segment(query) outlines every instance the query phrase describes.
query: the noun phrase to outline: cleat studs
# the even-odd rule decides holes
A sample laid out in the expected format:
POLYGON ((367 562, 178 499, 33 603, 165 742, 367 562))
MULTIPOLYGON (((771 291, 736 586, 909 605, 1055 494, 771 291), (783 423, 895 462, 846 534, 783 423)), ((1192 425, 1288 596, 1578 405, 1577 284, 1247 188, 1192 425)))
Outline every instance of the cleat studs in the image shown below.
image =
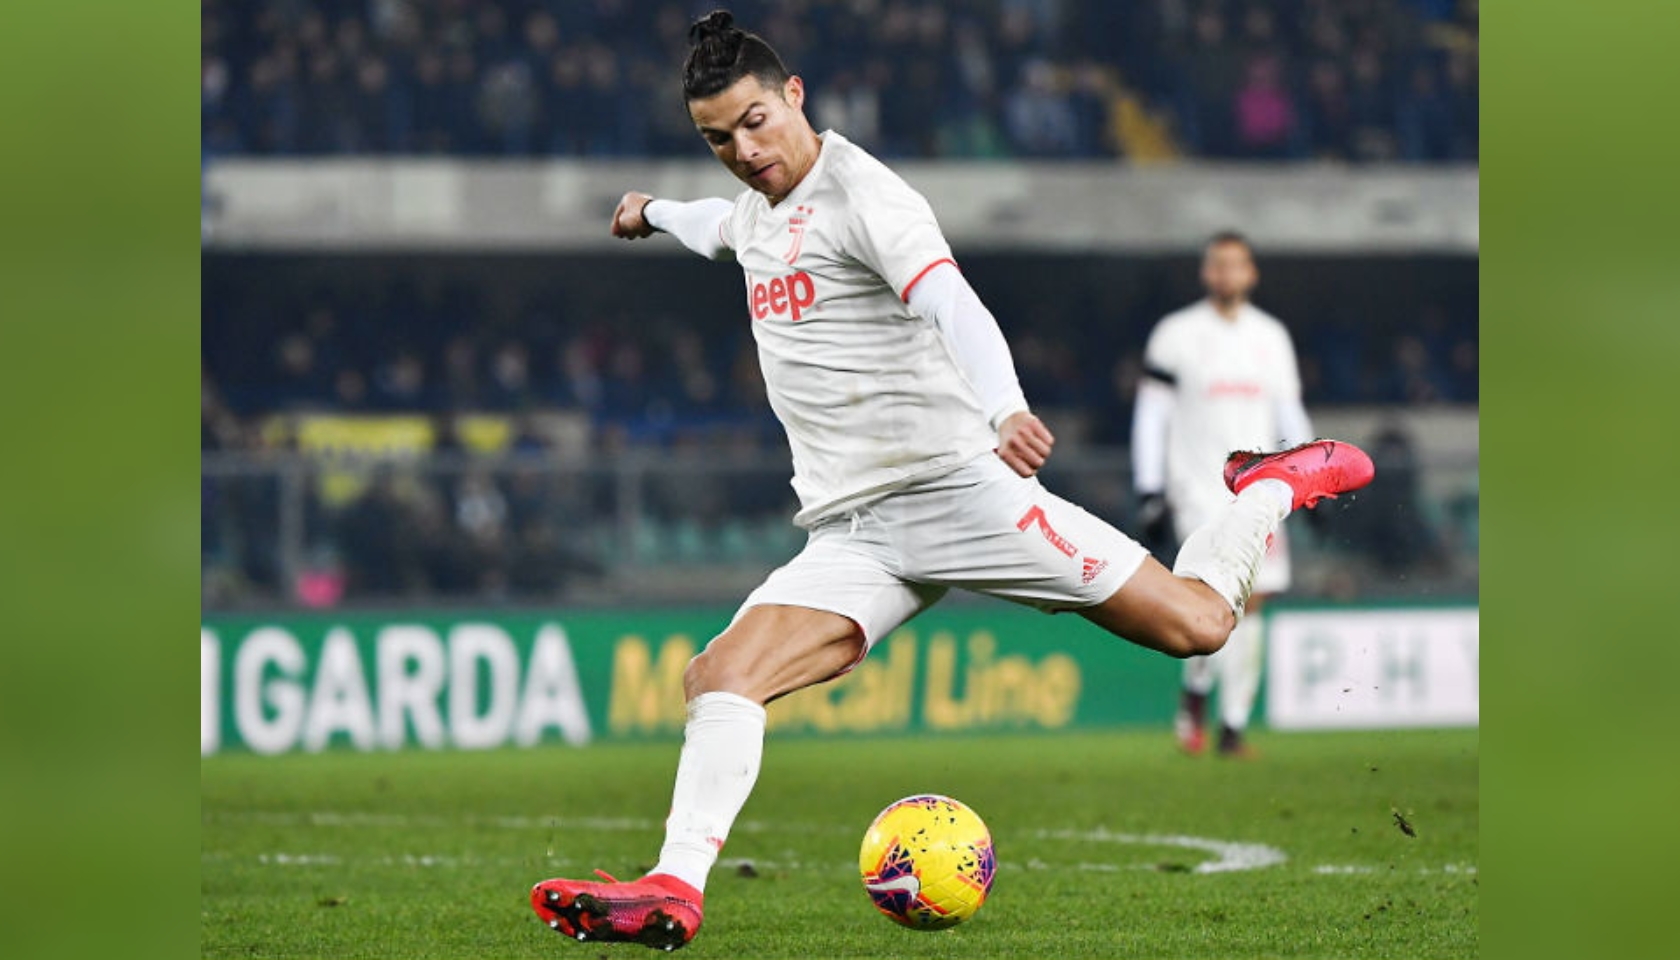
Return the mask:
POLYGON ((587 940, 587 935, 585 931, 579 930, 575 936, 578 941, 583 941, 587 940))
POLYGON ((559 891, 554 890, 549 890, 546 894, 547 899, 551 902, 559 901, 560 897, 559 891))
POLYGON ((548 922, 548 926, 552 929, 558 930, 560 926, 560 921, 557 919, 550 919, 548 922))

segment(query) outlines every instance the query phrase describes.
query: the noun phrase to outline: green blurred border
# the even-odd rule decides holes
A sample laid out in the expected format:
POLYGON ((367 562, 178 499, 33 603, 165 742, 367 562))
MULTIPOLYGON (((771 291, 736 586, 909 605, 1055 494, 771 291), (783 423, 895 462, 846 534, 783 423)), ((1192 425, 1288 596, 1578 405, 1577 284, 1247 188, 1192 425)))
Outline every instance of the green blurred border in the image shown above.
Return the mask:
MULTIPOLYGON (((11 633, 0 690, 9 792, 3 800, 9 865, 0 910, 11 956, 188 956, 196 952, 197 762, 192 752, 195 495, 196 452, 189 436, 197 330, 196 5, 65 2, 19 6, 0 35, 0 115, 7 116, 10 148, 0 158, 5 227, 0 273, 6 293, 0 347, 8 365, 0 390, 13 423, 0 558, 11 633), (120 896, 117 916, 101 915, 100 896, 120 896)), ((1680 11, 1674 5, 1508 0, 1484 5, 1492 26, 1484 46, 1484 433, 1489 489, 1483 582, 1488 664, 1484 718, 1484 940, 1487 956, 1645 956, 1664 948, 1669 867, 1680 829, 1667 683, 1680 665, 1667 611, 1671 493, 1673 384, 1676 193, 1668 104, 1680 85, 1680 11)))
POLYGON ((1676 474, 1674 363, 1680 352, 1680 319, 1677 315, 1675 132, 1670 104, 1680 88, 1680 4, 1506 0, 1482 5, 1491 25, 1483 46, 1483 462, 1486 475, 1482 575, 1486 678, 1482 716, 1484 942, 1488 956, 1672 956, 1671 868, 1680 842, 1680 765, 1674 761, 1673 679, 1680 671, 1673 621, 1672 479, 1676 474))
POLYGON ((6 149, 0 152, 0 353, 7 365, 0 392, 11 428, 0 489, 0 580, 7 638, 0 667, 1 827, 6 864, 0 908, 6 955, 15 957, 190 956, 197 955, 198 827, 193 632, 197 611, 197 447, 191 436, 198 330, 197 4, 53 2, 11 5, 0 33, 0 117, 5 117, 6 149))

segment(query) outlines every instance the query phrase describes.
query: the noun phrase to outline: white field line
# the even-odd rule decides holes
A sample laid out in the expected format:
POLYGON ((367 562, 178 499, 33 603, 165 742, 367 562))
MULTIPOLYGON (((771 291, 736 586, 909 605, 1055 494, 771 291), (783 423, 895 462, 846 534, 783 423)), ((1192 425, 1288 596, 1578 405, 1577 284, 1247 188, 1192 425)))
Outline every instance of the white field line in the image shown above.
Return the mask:
MULTIPOLYGON (((519 815, 446 817, 435 815, 322 811, 299 813, 253 811, 237 813, 214 813, 203 818, 210 823, 251 823, 269 826, 298 827, 421 829, 429 828, 482 827, 517 830, 560 830, 610 832, 658 831, 663 829, 663 823, 643 818, 524 816, 519 815)), ((732 830, 741 833, 794 832, 804 833, 830 832, 839 828, 789 822, 739 821, 732 830)))
MULTIPOLYGON (((411 854, 362 858, 346 858, 336 854, 267 852, 250 855, 237 855, 222 851, 204 851, 200 860, 225 862, 252 858, 266 866, 289 867, 338 867, 346 865, 460 868, 464 867, 529 865, 532 858, 478 858, 425 854, 411 854)), ((837 872, 856 868, 855 861, 819 863, 794 859, 726 858, 719 861, 718 869, 728 874, 748 863, 758 873, 814 871, 837 872)), ((1054 870, 1087 873, 1117 873, 1125 871, 1155 871, 1157 866, 1147 863, 1121 864, 1100 862, 1050 863, 1036 858, 1021 864, 1005 861, 997 867, 1006 874, 1021 869, 1032 871, 1054 870)), ((566 858, 544 857, 541 862, 548 868, 575 869, 587 873, 590 864, 566 858)))
MULTIPOLYGON (((1383 872, 1400 872, 1393 865, 1385 866, 1365 864, 1320 864, 1311 868, 1314 873, 1327 875, 1372 874, 1383 872)), ((1473 876, 1479 872, 1475 864, 1450 863, 1437 867, 1422 866, 1407 872, 1422 875, 1462 875, 1473 876)))
MULTIPOLYGON (((305 813, 250 812, 208 815, 206 821, 297 827, 419 829, 470 826, 527 831, 660 832, 664 824, 643 818, 524 816, 520 815, 452 817, 388 813, 316 811, 305 813)), ((1134 834, 1098 829, 1035 830, 1022 836, 1026 841, 1180 848, 1210 855, 1189 870, 1203 874, 1258 870, 1287 862, 1284 851, 1266 844, 1175 834, 1134 834)), ((1054 870, 1101 873, 1160 869, 1155 863, 1121 863, 1089 860, 1076 862, 1046 861, 1040 857, 1018 860, 1006 857, 999 865, 1001 869, 1054 870)), ((735 824, 734 833, 851 834, 852 828, 830 824, 746 820, 735 824)), ((272 852, 255 855, 262 864, 280 866, 332 866, 344 862, 334 854, 272 852)), ((814 864, 795 860, 723 859, 719 867, 734 869, 747 862, 760 870, 842 869, 852 864, 814 864)), ((368 861, 376 864, 427 867, 486 862, 453 856, 409 854, 368 861)), ((1389 865, 1354 864, 1318 864, 1309 869, 1319 875, 1370 874, 1392 869, 1389 865)), ((1475 864, 1447 864, 1440 867, 1419 867, 1420 874, 1475 875, 1475 864)), ((206 851, 204 859, 230 859, 231 853, 206 851)), ((568 861, 550 856, 546 862, 558 867, 568 861)))
POLYGON ((1184 835, 1115 833, 1099 828, 1085 831, 1064 830, 1058 831, 1039 831, 1028 839, 1061 840, 1082 843, 1108 843, 1156 847, 1167 846, 1181 847, 1212 854, 1214 858, 1198 864, 1192 869, 1198 873, 1213 873, 1262 869, 1285 862, 1288 858, 1282 850, 1264 844, 1222 840, 1184 835))
MULTIPOLYGON (((550 830, 578 830, 590 832, 656 832, 663 824, 638 818, 496 816, 452 818, 432 815, 316 811, 307 813, 256 813, 210 815, 210 822, 255 822, 270 826, 350 828, 382 827, 395 829, 442 828, 464 825, 531 831, 550 830)), ((1214 857, 1191 868, 1200 874, 1262 869, 1287 861, 1283 851, 1266 845, 1183 835, 1117 833, 1100 828, 1093 830, 1038 830, 1024 836, 1029 841, 1061 841, 1083 844, 1098 843, 1156 847, 1171 846, 1204 852, 1214 857)), ((755 833, 848 834, 853 829, 834 825, 818 826, 781 821, 741 821, 734 826, 734 833, 755 833)), ((1106 873, 1122 869, 1156 869, 1151 865, 1126 865, 1086 862, 1072 865, 1072 869, 1106 873)), ((309 865, 321 861, 296 858, 322 855, 272 853, 276 865, 309 865)), ((1051 865, 1035 858, 1025 864, 1026 869, 1069 869, 1067 864, 1051 865)), ((796 869, 799 865, 788 861, 778 865, 754 862, 769 869, 796 869)))
MULTIPOLYGON (((384 856, 348 861, 360 865, 458 869, 464 867, 530 866, 530 857, 485 858, 430 854, 405 854, 398 856, 384 856)), ((1006 873, 1022 870, 1112 874, 1133 871, 1153 872, 1161 869, 1154 863, 1076 862, 1057 863, 1034 858, 1022 862, 1005 860, 998 868, 1006 873)), ((265 866, 294 867, 340 867, 348 862, 338 854, 314 853, 263 852, 253 855, 238 855, 221 851, 206 851, 200 856, 203 861, 230 861, 253 858, 265 866)), ((717 868, 727 873, 749 864, 757 873, 813 871, 836 872, 852 869, 855 865, 850 862, 819 863, 795 859, 723 858, 717 868)), ((1310 870, 1319 875, 1369 875, 1396 872, 1392 867, 1369 864, 1318 864, 1310 870)), ((1421 866, 1403 873, 1421 876, 1474 876, 1479 872, 1474 864, 1446 864, 1439 867, 1421 866)), ((561 857, 546 857, 541 860, 547 868, 588 870, 592 864, 561 857)))

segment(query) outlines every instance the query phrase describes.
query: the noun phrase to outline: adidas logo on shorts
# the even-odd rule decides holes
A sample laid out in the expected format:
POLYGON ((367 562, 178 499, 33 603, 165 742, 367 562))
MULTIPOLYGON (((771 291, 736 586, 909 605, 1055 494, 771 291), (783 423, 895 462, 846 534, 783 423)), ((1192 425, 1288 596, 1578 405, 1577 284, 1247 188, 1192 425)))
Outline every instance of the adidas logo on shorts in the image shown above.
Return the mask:
POLYGON ((1083 562, 1083 571, 1081 579, 1081 584, 1088 585, 1108 566, 1108 560, 1091 557, 1084 557, 1083 562))

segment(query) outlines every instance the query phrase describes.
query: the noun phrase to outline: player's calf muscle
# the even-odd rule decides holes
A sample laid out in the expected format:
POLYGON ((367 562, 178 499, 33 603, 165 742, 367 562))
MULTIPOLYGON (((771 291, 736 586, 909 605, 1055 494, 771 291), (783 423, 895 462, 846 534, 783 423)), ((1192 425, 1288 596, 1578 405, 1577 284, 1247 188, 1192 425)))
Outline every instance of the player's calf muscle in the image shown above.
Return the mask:
POLYGON ((1212 588, 1198 581, 1175 576, 1153 561, 1146 561, 1143 567, 1113 595, 1101 604, 1081 612, 1088 620, 1122 638, 1173 657, 1182 658, 1213 653, 1222 647, 1237 621, 1229 606, 1212 588))
POLYGON ((1088 619, 1124 639, 1179 659, 1210 654, 1218 651, 1224 645, 1235 620, 1219 621, 1216 617, 1199 615, 1199 611, 1189 612, 1186 617, 1160 622, 1136 625, 1116 623, 1096 610, 1085 613, 1088 619))

